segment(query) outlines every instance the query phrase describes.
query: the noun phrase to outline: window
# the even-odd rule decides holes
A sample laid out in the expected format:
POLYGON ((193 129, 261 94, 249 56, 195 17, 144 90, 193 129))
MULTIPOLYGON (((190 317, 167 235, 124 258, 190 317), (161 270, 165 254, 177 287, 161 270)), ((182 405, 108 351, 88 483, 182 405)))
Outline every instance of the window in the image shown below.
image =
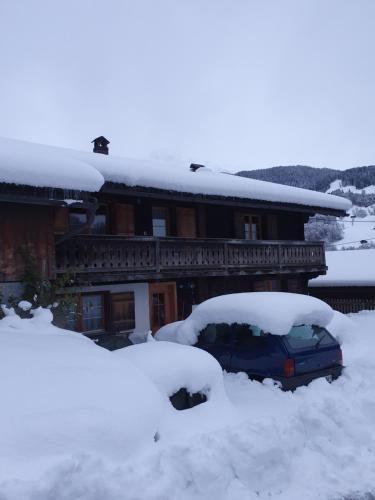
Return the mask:
POLYGON ((94 220, 90 228, 91 235, 92 234, 106 234, 106 230, 107 220, 106 214, 96 214, 94 218, 94 220))
POLYGON ((285 337, 290 347, 294 349, 305 348, 317 346, 331 345, 335 343, 335 341, 325 328, 313 325, 300 325, 298 326, 294 326, 290 331, 285 337))
POLYGON ((237 213, 236 218, 237 230, 236 228, 237 237, 244 239, 251 240, 257 240, 261 238, 261 221, 260 216, 250 214, 242 213, 237 213))
POLYGON ((103 296, 100 294, 96 295, 84 295, 81 300, 82 304, 82 331, 85 332, 93 331, 102 330, 104 325, 103 304, 103 296))
MULTIPOLYGON (((93 221, 90 228, 86 228, 85 233, 96 234, 106 234, 107 230, 107 216, 103 209, 100 209, 99 213, 96 213, 93 221)), ((85 212, 75 211, 69 211, 69 226, 70 230, 74 230, 80 228, 87 223, 87 215, 85 212)))
POLYGON ((234 336, 235 341, 235 345, 241 348, 247 347, 250 348, 256 348, 265 347, 267 344, 267 338, 269 334, 265 332, 256 326, 251 326, 247 324, 233 324, 231 326, 234 336))
POLYGON ((159 237, 166 237, 169 231, 168 224, 169 226, 169 216, 168 209, 163 207, 152 207, 152 219, 153 235, 159 237))
POLYGON ((135 305, 134 292, 127 292, 125 293, 115 294, 111 296, 112 302, 112 318, 114 330, 118 332, 135 329, 135 305))
POLYGON ((198 340, 198 345, 214 345, 218 346, 223 345, 229 345, 230 342, 231 326, 227 324, 221 323, 223 324, 209 324, 203 329, 199 335, 198 340))
POLYGON ((273 291, 279 291, 280 289, 280 281, 277 279, 268 279, 270 280, 266 280, 258 281, 254 282, 254 291, 258 292, 273 291))
POLYGON ((77 303, 71 306, 67 314, 67 329, 83 332, 99 331, 104 330, 104 298, 102 294, 89 294, 87 295, 82 295, 77 302, 77 303))

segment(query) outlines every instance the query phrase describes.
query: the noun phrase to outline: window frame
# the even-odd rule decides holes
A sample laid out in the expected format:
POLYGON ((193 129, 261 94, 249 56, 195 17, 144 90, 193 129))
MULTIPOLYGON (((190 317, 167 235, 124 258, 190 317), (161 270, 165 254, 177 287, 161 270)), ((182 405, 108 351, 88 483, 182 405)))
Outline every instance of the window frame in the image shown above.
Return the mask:
POLYGON ((168 237, 170 234, 170 209, 169 207, 157 205, 153 205, 152 208, 152 235, 155 237, 168 237), (154 221, 158 221, 156 220, 165 220, 165 235, 159 235, 155 234, 155 226, 154 221), (165 215, 165 219, 158 218, 158 219, 154 217, 154 211, 155 211, 158 210, 162 211, 165 215))

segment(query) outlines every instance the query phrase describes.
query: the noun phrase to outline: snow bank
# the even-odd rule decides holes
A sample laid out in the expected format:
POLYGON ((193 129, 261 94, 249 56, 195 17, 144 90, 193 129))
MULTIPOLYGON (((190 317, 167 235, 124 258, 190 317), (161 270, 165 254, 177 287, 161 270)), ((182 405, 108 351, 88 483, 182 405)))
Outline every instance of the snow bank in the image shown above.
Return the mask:
POLYGON ((238 416, 228 399, 224 387, 222 370, 216 359, 206 352, 194 347, 167 342, 159 342, 154 341, 127 347, 113 352, 114 356, 132 363, 155 383, 167 407, 160 422, 158 434, 165 440, 178 439, 206 431, 212 431, 238 421, 238 416), (175 410, 169 401, 170 397, 182 388, 186 388, 190 394, 201 392, 207 397, 207 402, 188 410, 180 411, 175 410))
POLYGON ((0 475, 2 479, 18 475, 20 471, 32 475, 42 462, 52 466, 54 459, 81 453, 105 453, 113 457, 127 457, 144 448, 153 444, 155 434, 159 429, 163 408, 163 403, 155 386, 141 371, 129 362, 123 362, 82 335, 57 328, 51 324, 52 314, 47 310, 35 310, 33 319, 21 319, 11 310, 7 310, 7 315, 0 323, 0 388, 1 400, 0 423, 0 475))
POLYGON ((332 251, 326 252, 326 261, 328 268, 327 274, 320 276, 309 281, 309 287, 349 286, 375 286, 375 249, 368 249, 366 250, 350 250, 332 251))
MULTIPOLYGON (((111 460, 108 453, 70 457, 51 468, 43 475, 37 475, 29 481, 0 481, 0 498, 7 500, 64 500, 78 498, 82 500, 117 500, 121 499, 164 500, 315 500, 364 499, 367 492, 374 493, 375 445, 374 423, 375 419, 374 393, 375 375, 375 311, 349 316, 355 326, 350 342, 345 340, 342 347, 346 366, 343 376, 331 384, 324 380, 316 380, 307 387, 302 387, 293 393, 281 391, 272 386, 249 380, 244 374, 226 374, 225 379, 226 392, 243 419, 230 426, 202 434, 189 436, 165 445, 160 441, 146 453, 127 460, 111 460)), ((20 466, 13 477, 19 477, 20 466)))
MULTIPOLYGON (((185 344, 195 344, 201 330, 211 323, 245 323, 255 325, 267 332, 277 335, 286 335, 293 325, 308 324, 313 324, 325 327, 333 317, 333 311, 327 304, 313 297, 297 294, 278 292, 251 292, 249 293, 241 293, 219 296, 208 300, 198 305, 186 320, 176 328, 176 341, 185 344)), ((164 335, 161 329, 157 335, 158 340, 164 340, 164 335)))
POLYGON ((7 139, 0 139, 0 182, 4 182, 37 186, 59 187, 92 191, 98 191, 106 180, 131 186, 155 188, 172 191, 183 191, 188 193, 242 198, 320 207, 347 211, 351 206, 351 202, 344 198, 314 191, 216 172, 208 168, 203 168, 193 172, 185 165, 179 165, 117 157, 35 144, 7 139))

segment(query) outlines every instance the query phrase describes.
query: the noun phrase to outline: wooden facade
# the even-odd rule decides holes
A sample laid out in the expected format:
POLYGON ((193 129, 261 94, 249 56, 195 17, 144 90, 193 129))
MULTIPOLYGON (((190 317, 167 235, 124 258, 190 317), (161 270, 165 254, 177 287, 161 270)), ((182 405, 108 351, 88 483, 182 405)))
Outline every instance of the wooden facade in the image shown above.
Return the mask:
POLYGON ((149 316, 148 326, 154 331, 163 323, 185 318, 196 304, 216 295, 236 292, 278 290, 307 293, 307 280, 326 272, 323 242, 304 242, 304 224, 316 208, 246 200, 237 200, 133 188, 107 183, 94 198, 88 193, 69 193, 75 203, 64 203, 67 194, 62 191, 30 190, 7 186, 0 186, 0 286, 21 280, 23 270, 18 248, 26 246, 39 265, 42 276, 51 280, 68 272, 81 296, 78 305, 80 319, 65 318, 65 326, 96 336, 103 332, 120 333, 137 329, 136 320, 143 315, 139 310, 139 300, 149 316))

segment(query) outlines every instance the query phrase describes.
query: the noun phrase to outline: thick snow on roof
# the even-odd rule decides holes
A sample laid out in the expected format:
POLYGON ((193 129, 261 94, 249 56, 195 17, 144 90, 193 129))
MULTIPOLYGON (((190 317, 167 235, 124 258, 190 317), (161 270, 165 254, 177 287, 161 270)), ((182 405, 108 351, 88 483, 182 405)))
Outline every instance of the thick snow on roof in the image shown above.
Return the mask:
POLYGON ((121 183, 128 185, 199 194, 232 197, 321 207, 339 210, 348 210, 352 204, 344 198, 309 190, 266 182, 213 171, 207 168, 201 168, 194 172, 190 171, 187 165, 178 165, 145 160, 144 161, 126 158, 122 158, 93 153, 46 146, 8 139, 0 139, 0 182, 49 187, 60 187, 97 192, 105 181, 121 183))
POLYGON ((328 268, 327 274, 309 281, 309 287, 349 286, 375 286, 375 249, 370 249, 366 250, 350 250, 332 251, 326 252, 326 261, 328 268))
MULTIPOLYGON (((212 298, 198 305, 186 320, 177 325, 175 340, 180 343, 192 345, 196 343, 199 334, 209 323, 242 323, 256 325, 266 332, 276 335, 286 335, 293 325, 312 324, 325 327, 331 320, 333 316, 333 311, 327 304, 320 300, 306 295, 278 292, 251 292, 225 295, 212 298)), ((166 339, 161 328, 157 334, 157 340, 171 340, 171 327, 166 331, 166 339)))
POLYGON ((0 182, 39 187, 46 187, 81 190, 86 191, 98 191, 104 182, 103 176, 90 164, 76 157, 74 151, 43 145, 10 139, 0 138, 0 182))

